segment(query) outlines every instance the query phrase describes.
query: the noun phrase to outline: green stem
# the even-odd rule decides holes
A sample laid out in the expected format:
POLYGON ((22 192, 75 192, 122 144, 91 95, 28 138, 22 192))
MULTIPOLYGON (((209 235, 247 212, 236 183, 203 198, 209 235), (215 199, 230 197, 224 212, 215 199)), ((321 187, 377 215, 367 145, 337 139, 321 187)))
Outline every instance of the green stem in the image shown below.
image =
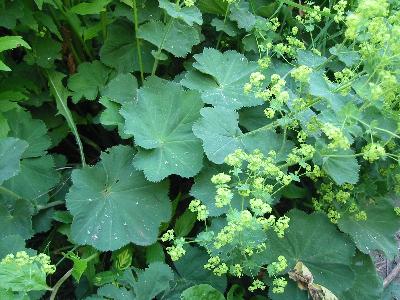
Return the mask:
POLYGON ((136 0, 133 0, 133 9, 134 27, 136 40, 136 44, 138 60, 139 63, 140 73, 142 84, 144 81, 144 71, 142 59, 142 55, 141 51, 140 40, 138 36, 138 26, 139 22, 138 17, 138 13, 136 0))
POLYGON ((74 268, 72 268, 60 278, 54 286, 52 290, 51 296, 50 296, 49 300, 54 300, 56 296, 59 289, 64 282, 72 275, 73 269, 74 268))
MULTIPOLYGON (((225 12, 224 20, 223 22, 225 26, 227 18, 227 17, 230 6, 230 4, 228 4, 225 12)), ((222 30, 219 34, 217 41, 216 48, 217 50, 218 48, 221 40, 222 38, 223 32, 222 30)))
MULTIPOLYGON (((160 55, 164 44, 167 36, 171 28, 174 21, 173 17, 172 19, 171 17, 170 20, 168 22, 167 27, 166 29, 160 45, 156 54, 156 56, 158 56, 160 55)), ((157 69, 158 64, 158 60, 156 57, 153 66, 151 75, 154 76, 157 69)))
POLYGON ((107 36, 107 12, 105 11, 106 12, 101 12, 100 14, 100 18, 102 30, 103 40, 106 40, 107 36))
POLYGON ((54 201, 49 203, 45 205, 38 205, 37 208, 38 210, 42 210, 54 207, 55 206, 61 205, 66 203, 65 202, 61 200, 57 200, 59 201, 54 201))

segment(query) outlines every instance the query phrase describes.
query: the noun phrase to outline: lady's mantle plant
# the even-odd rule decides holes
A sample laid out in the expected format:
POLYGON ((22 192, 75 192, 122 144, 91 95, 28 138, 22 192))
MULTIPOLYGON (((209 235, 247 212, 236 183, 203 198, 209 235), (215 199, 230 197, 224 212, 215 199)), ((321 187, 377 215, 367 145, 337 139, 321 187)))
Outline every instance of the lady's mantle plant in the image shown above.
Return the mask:
POLYGON ((369 254, 378 251, 391 260, 399 253, 394 236, 400 225, 399 107, 400 91, 400 5, 395 0, 319 1, 314 2, 241 0, 110 0, 90 1, 68 0, 0 0, 0 221, 3 234, 0 238, 0 298, 9 299, 246 299, 382 299, 386 293, 369 254))

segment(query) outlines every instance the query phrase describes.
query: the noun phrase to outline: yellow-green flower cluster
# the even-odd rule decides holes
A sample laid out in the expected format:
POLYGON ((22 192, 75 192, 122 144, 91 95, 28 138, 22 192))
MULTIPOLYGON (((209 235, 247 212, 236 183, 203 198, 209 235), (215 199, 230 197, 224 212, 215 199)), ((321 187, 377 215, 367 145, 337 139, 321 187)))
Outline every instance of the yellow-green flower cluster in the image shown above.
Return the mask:
POLYGON ((189 7, 194 6, 195 2, 194 0, 184 0, 183 2, 186 7, 189 7))
POLYGON ((191 212, 197 213, 197 220, 201 221, 205 221, 207 218, 209 214, 209 212, 204 204, 201 204, 201 201, 196 199, 195 199, 190 202, 189 207, 188 207, 191 212))
POLYGON ((276 277, 273 281, 273 287, 272 292, 276 294, 279 294, 284 293, 284 290, 287 285, 287 282, 285 278, 281 277, 277 278, 276 277))
POLYGON ((290 218, 286 216, 285 216, 278 218, 278 219, 275 223, 274 230, 276 233, 278 237, 283 238, 285 233, 285 230, 289 228, 289 224, 290 218))
POLYGON ((324 123, 321 129, 330 141, 328 145, 329 148, 338 149, 338 148, 343 149, 345 150, 350 148, 350 143, 346 136, 344 135, 343 131, 339 128, 330 123, 324 123))
POLYGON ((249 291, 253 292, 257 290, 265 290, 266 286, 263 282, 258 279, 254 280, 248 289, 249 291))
POLYGON ((270 213, 272 212, 272 208, 269 204, 258 198, 254 198, 250 199, 250 205, 251 209, 256 216, 262 216, 268 213, 270 213))
POLYGON ((385 148, 381 145, 377 143, 371 143, 367 145, 362 149, 363 154, 363 158, 371 163, 382 158, 384 158, 386 157, 386 153, 385 148))
POLYGON ((337 24, 338 23, 345 20, 345 16, 344 15, 345 9, 347 5, 347 1, 345 0, 340 0, 335 4, 333 6, 333 10, 335 11, 334 15, 334 20, 337 24))
POLYGON ((291 72, 291 76, 296 80, 302 83, 308 83, 310 74, 311 74, 312 70, 313 69, 307 66, 302 65, 298 67, 293 69, 291 72))
POLYGON ((0 264, 5 265, 9 264, 14 265, 18 267, 27 267, 30 265, 36 264, 40 269, 42 271, 46 274, 53 274, 56 269, 55 265, 51 265, 51 260, 49 256, 43 253, 34 256, 30 256, 26 251, 20 251, 15 254, 9 254, 4 257, 0 262, 0 264))
POLYGON ((185 243, 185 242, 184 238, 177 238, 179 239, 175 239, 174 242, 173 246, 167 247, 166 250, 167 252, 170 256, 172 261, 176 261, 186 254, 186 250, 183 247, 185 243))
POLYGON ((271 263, 267 268, 268 273, 270 276, 274 276, 284 271, 288 266, 286 258, 284 256, 280 255, 279 257, 278 255, 278 261, 274 262, 271 263))
POLYGON ((161 240, 162 241, 164 242, 171 241, 174 239, 174 231, 175 230, 172 229, 168 230, 162 235, 161 240))

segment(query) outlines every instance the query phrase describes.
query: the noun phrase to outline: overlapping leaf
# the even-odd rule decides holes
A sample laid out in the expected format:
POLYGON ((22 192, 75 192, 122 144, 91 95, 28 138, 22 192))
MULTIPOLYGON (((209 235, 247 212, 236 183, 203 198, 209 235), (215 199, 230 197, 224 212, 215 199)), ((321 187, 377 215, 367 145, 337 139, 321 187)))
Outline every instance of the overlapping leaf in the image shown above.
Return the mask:
POLYGON ((184 57, 191 51, 192 47, 200 42, 199 32, 194 28, 178 20, 171 20, 167 25, 157 20, 152 20, 144 24, 139 27, 138 36, 139 37, 151 43, 160 49, 169 52, 177 57, 184 57))
POLYGON ((190 26, 192 26, 195 22, 195 24, 202 25, 203 21, 202 19, 202 15, 199 9, 195 6, 191 6, 189 7, 185 6, 181 7, 179 4, 171 2, 168 0, 159 0, 159 7, 165 10, 166 13, 170 16, 174 18, 180 19, 190 26))
POLYGON ((133 134, 136 144, 142 148, 135 157, 134 162, 135 167, 144 171, 146 177, 152 181, 159 181, 171 174, 176 174, 186 177, 191 177, 198 173, 202 166, 203 153, 200 140, 192 132, 192 125, 200 116, 199 111, 203 105, 197 92, 193 91, 186 91, 177 84, 154 77, 146 82, 145 86, 138 91, 138 102, 122 108, 121 112, 125 119, 125 133, 133 134))
POLYGON ((97 61, 91 62, 85 62, 79 65, 77 73, 69 77, 68 83, 68 87, 72 92, 72 100, 76 103, 83 98, 87 100, 95 100, 98 94, 104 87, 107 81, 110 72, 108 68, 104 66, 101 62, 97 61))
POLYGON ((352 286, 354 281, 354 274, 350 267, 355 248, 347 237, 343 234, 337 231, 336 227, 322 214, 316 213, 310 215, 298 210, 293 210, 287 214, 290 218, 290 226, 286 233, 284 238, 280 238, 272 231, 268 231, 268 236, 270 248, 260 256, 260 262, 269 263, 276 261, 279 255, 283 255, 288 260, 288 270, 293 269, 296 263, 300 261, 306 265, 313 275, 316 282, 327 288, 340 298, 341 294, 352 286))
MULTIPOLYGON (((130 23, 122 22, 116 22, 108 27, 107 37, 100 51, 100 60, 106 65, 115 68, 118 72, 125 73, 133 71, 139 71, 140 67, 137 53, 137 49, 133 27, 130 23)), ((152 48, 148 43, 142 42, 141 45, 142 60, 143 66, 145 72, 151 72, 154 59, 150 53, 152 48)))
POLYGON ((28 143, 22 140, 15 138, 5 138, 0 140, 0 185, 6 180, 16 175, 20 170, 20 160, 23 153, 26 149, 28 147, 28 143))
POLYGON ((279 150, 281 143, 279 136, 274 131, 268 130, 251 133, 243 134, 238 125, 238 113, 221 107, 212 108, 206 107, 201 110, 201 118, 194 124, 193 129, 194 134, 203 141, 203 148, 209 160, 215 163, 219 164, 223 163, 225 157, 239 148, 248 151, 253 151, 258 148, 266 154, 271 150, 279 150))
POLYGON ((147 182, 142 174, 133 167, 131 162, 133 155, 133 150, 126 146, 115 146, 107 152, 102 153, 100 162, 96 166, 73 170, 72 179, 73 184, 67 196, 67 206, 74 218, 72 225, 72 237, 76 243, 91 245, 100 250, 115 250, 131 242, 140 245, 149 245, 155 242, 158 234, 158 228, 161 222, 167 221, 170 216, 171 208, 167 195, 168 189, 166 182, 155 184, 147 182))
POLYGON ((389 259, 393 259, 398 253, 398 247, 395 238, 396 233, 400 227, 400 219, 393 210, 393 206, 385 199, 379 199, 376 203, 372 202, 361 205, 360 209, 364 210, 367 215, 367 219, 358 221, 351 215, 345 215, 340 218, 338 225, 343 232, 348 233, 355 243, 359 250, 367 254, 368 254, 375 250, 379 250, 385 253, 386 257, 389 259))
POLYGON ((186 73, 185 78, 180 82, 187 88, 200 91, 202 95, 202 99, 205 103, 230 109, 238 109, 242 107, 260 105, 262 101, 256 98, 253 93, 246 94, 243 90, 244 85, 249 81, 250 74, 257 70, 257 64, 253 62, 249 62, 246 57, 235 51, 227 51, 222 53, 215 49, 207 48, 202 53, 194 56, 196 62, 192 65, 196 70, 190 71, 186 73))

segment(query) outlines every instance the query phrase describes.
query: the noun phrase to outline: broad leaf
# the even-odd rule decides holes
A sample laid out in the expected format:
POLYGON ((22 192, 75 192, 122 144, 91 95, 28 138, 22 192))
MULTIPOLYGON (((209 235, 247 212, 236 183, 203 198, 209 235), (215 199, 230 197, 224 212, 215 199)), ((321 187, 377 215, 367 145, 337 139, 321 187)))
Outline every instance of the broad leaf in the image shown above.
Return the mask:
POLYGON ((172 20, 166 25, 160 21, 156 20, 152 20, 144 24, 139 27, 138 37, 151 43, 160 49, 169 52, 177 57, 185 57, 191 51, 192 47, 200 42, 200 38, 198 32, 195 28, 188 25, 178 20, 172 20))
MULTIPOLYGON (((108 66, 115 68, 120 73, 125 73, 135 71, 139 71, 140 67, 138 59, 136 42, 132 24, 124 22, 116 22, 108 26, 107 37, 100 51, 100 58, 101 62, 108 66)), ((148 43, 141 42, 141 48, 143 67, 145 72, 151 72, 154 59, 150 53, 152 48, 148 43)))
POLYGON ((203 53, 194 55, 196 62, 192 65, 197 71, 193 70, 186 73, 185 77, 181 82, 186 88, 197 90, 202 93, 202 100, 206 103, 215 106, 220 106, 231 109, 238 109, 247 106, 255 106, 261 104, 262 100, 255 98, 253 93, 246 94, 243 90, 244 85, 249 81, 250 74, 257 70, 257 64, 253 62, 248 62, 247 58, 235 51, 227 51, 222 53, 215 49, 205 48, 203 53))
POLYGON ((82 2, 74 6, 70 9, 70 12, 75 13, 80 15, 97 14, 98 14, 106 10, 106 6, 113 0, 96 0, 92 2, 82 2))
POLYGON ((221 31, 232 37, 237 35, 237 29, 233 22, 229 21, 230 20, 225 20, 225 23, 223 20, 216 18, 215 18, 211 20, 211 25, 215 27, 216 31, 221 31))
POLYGON ((198 299, 199 300, 225 300, 225 298, 222 293, 217 290, 211 286, 207 284, 201 284, 189 288, 184 291, 181 296, 181 299, 184 300, 198 299))
POLYGON ((267 131, 260 131, 252 133, 243 134, 238 125, 238 113, 224 108, 218 107, 214 108, 206 107, 201 110, 201 114, 202 118, 195 123, 193 127, 194 134, 203 141, 203 148, 209 160, 215 163, 219 164, 223 163, 225 157, 239 148, 248 151, 253 151, 259 149, 266 154, 271 150, 280 150, 281 140, 277 134, 271 130, 267 131))
POLYGON ((72 92, 72 98, 75 104, 83 98, 87 100, 95 100, 98 94, 104 87, 107 81, 110 72, 108 68, 104 66, 101 62, 97 61, 91 62, 85 62, 79 65, 78 72, 70 77, 68 81, 68 87, 72 92))
POLYGON ((132 290, 127 290, 126 288, 122 287, 117 287, 116 285, 112 284, 106 284, 98 289, 97 294, 98 295, 103 297, 105 297, 100 299, 104 299, 123 300, 129 300, 136 299, 132 290))
MULTIPOLYGON (((4 51, 16 48, 21 46, 27 48, 27 49, 31 49, 31 47, 25 42, 21 36, 2 36, 4 37, 0 37, 0 53, 4 51)), ((1 59, 0 60, 0 71, 11 71, 11 70, 8 66, 3 63, 1 59)))
POLYGON ((30 238, 33 234, 31 217, 33 213, 33 207, 28 201, 21 199, 16 200, 5 203, 4 199, 0 199, 3 201, 0 205, 0 225, 2 229, 2 236, 14 235, 18 235, 24 239, 30 238))
POLYGON ((386 299, 381 297, 383 290, 382 278, 377 274, 376 268, 370 256, 365 254, 357 253, 353 259, 352 268, 355 274, 355 280, 353 286, 347 291, 343 295, 341 299, 348 300, 356 300, 360 299, 367 300, 371 300, 386 299))
MULTIPOLYGON (((227 173, 226 165, 217 165, 210 163, 206 163, 203 169, 198 175, 194 177, 194 183, 190 191, 190 195, 201 201, 206 206, 210 216, 212 217, 221 215, 225 213, 230 209, 226 206, 221 208, 216 207, 215 204, 216 186, 211 181, 212 176, 218 173, 223 172, 227 173)), ((232 207, 239 209, 241 209, 242 202, 240 196, 235 193, 232 202, 232 207)))
POLYGON ((203 105, 197 92, 184 90, 177 84, 153 77, 138 91, 138 102, 128 106, 124 106, 121 112, 125 119, 125 132, 134 135, 136 144, 143 148, 135 157, 134 162, 135 167, 143 171, 148 179, 152 181, 159 181, 171 174, 176 174, 186 177, 191 177, 198 173, 202 166, 203 155, 200 141, 192 132, 192 124, 200 117, 199 110, 203 105))
POLYGON ((343 232, 348 233, 355 243, 359 250, 367 254, 368 254, 375 250, 379 250, 385 253, 386 257, 389 259, 393 259, 398 253, 398 247, 395 236, 400 227, 400 218, 395 213, 391 204, 385 199, 378 199, 376 203, 370 202, 360 205, 360 209, 364 210, 367 215, 367 220, 363 221, 356 221, 353 216, 349 214, 343 215, 339 220, 338 226, 343 232))
POLYGON ((187 253, 182 258, 175 262, 175 267, 177 271, 174 281, 170 284, 170 289, 163 294, 163 299, 174 300, 180 300, 181 293, 192 286, 200 284, 209 284, 222 293, 225 291, 227 283, 226 276, 219 277, 215 275, 210 271, 205 269, 204 266, 207 262, 209 255, 205 252, 196 247, 186 247, 187 253))
POLYGON ((76 243, 90 245, 102 251, 119 249, 130 242, 140 245, 149 245, 155 242, 157 237, 160 223, 169 219, 171 208, 167 195, 168 191, 167 182, 155 184, 147 182, 142 174, 134 169, 131 163, 133 151, 129 146, 116 146, 101 154, 101 161, 93 167, 86 167, 82 169, 77 169, 72 172, 72 180, 73 184, 67 196, 67 206, 74 218, 72 225, 72 237, 76 243))
POLYGON ((191 26, 195 23, 199 25, 202 25, 203 21, 202 19, 202 15, 199 9, 195 6, 188 7, 186 6, 181 7, 179 4, 171 2, 168 0, 159 0, 159 7, 165 10, 166 13, 173 18, 180 19, 184 21, 187 24, 191 26))
POLYGON ((0 142, 0 185, 6 180, 16 175, 20 170, 20 160, 23 153, 28 147, 28 143, 22 140, 15 138, 9 138, 1 139, 0 142))
POLYGON ((239 28, 245 29, 247 31, 251 31, 253 28, 256 22, 256 16, 251 13, 250 10, 250 4, 247 2, 242 0, 230 6, 230 14, 229 16, 230 20, 238 22, 237 23, 239 28))
POLYGON ((309 92, 312 96, 319 97, 327 100, 328 106, 336 112, 340 111, 342 108, 348 101, 345 97, 335 92, 335 87, 331 84, 327 82, 327 81, 321 73, 313 72, 310 76, 309 81, 310 87, 309 92))
POLYGON ((155 298, 159 294, 170 287, 170 283, 173 279, 173 272, 169 266, 162 262, 155 262, 150 264, 148 268, 143 271, 144 272, 139 273, 137 282, 133 285, 136 296, 136 300, 151 300, 155 298))
POLYGON ((22 158, 26 158, 39 157, 45 155, 47 151, 51 144, 51 142, 47 134, 47 130, 46 126, 42 120, 32 119, 30 113, 21 110, 21 111, 12 110, 4 114, 8 120, 14 120, 11 122, 9 122, 10 130, 8 134, 9 136, 17 138, 23 140, 29 144, 28 148, 22 153, 22 158))
POLYGON ((119 73, 116 77, 109 81, 105 87, 101 92, 101 95, 110 98, 114 102, 121 104, 135 102, 137 95, 137 88, 138 86, 136 78, 132 74, 128 73, 119 73))
POLYGON ((286 232, 284 238, 279 238, 273 231, 269 231, 268 234, 270 248, 259 257, 261 264, 270 263, 277 260, 279 255, 283 255, 288 260, 288 270, 293 269, 297 262, 302 262, 307 266, 313 275, 315 282, 327 288, 340 298, 340 294, 347 290, 352 286, 354 279, 354 274, 350 267, 355 250, 349 239, 343 234, 337 231, 336 227, 331 223, 326 216, 316 213, 310 215, 298 210, 293 210, 286 215, 290 218, 289 228, 286 232))
POLYGON ((319 154, 320 158, 317 157, 315 160, 318 164, 322 165, 322 169, 337 183, 335 184, 341 185, 345 183, 356 184, 359 178, 359 173, 360 167, 356 158, 354 154, 353 150, 336 150, 325 148, 319 154))

